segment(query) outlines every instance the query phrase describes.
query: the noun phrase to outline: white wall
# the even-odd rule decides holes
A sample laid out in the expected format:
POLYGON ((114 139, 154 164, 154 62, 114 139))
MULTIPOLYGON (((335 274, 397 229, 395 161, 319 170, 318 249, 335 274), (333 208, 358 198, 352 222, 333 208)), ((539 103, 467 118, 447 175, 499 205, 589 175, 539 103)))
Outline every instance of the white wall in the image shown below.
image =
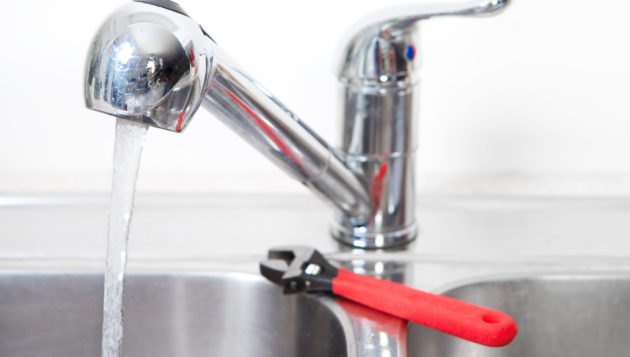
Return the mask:
MULTIPOLYGON (((501 17, 477 19, 446 18, 427 21, 421 26, 423 69, 418 187, 426 193, 548 194, 630 195, 630 49, 628 45, 630 1, 610 0, 599 6, 591 0, 517 0, 501 17)), ((0 12, 0 32, 2 47, 0 69, 0 193, 104 191, 109 187, 114 120, 83 108, 82 83, 85 56, 91 37, 107 13, 124 1, 110 1, 7 1, 0 12)), ((228 1, 180 0, 180 4, 238 61, 324 137, 335 140, 335 80, 332 71, 336 46, 341 33, 361 16, 389 4, 409 1, 357 0, 303 2, 292 0, 232 0, 228 1)), ((241 191, 302 192, 303 188, 292 182, 206 113, 199 112, 187 132, 179 135, 151 129, 146 145, 139 190, 152 191, 241 191)))

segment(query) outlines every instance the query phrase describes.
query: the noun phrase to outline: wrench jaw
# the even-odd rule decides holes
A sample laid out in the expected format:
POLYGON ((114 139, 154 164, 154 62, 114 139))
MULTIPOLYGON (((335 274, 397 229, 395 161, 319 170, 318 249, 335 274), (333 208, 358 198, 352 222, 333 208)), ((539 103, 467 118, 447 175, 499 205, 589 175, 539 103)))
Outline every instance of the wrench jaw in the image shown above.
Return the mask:
POLYGON ((260 273, 266 278, 272 282, 276 284, 282 285, 282 278, 285 272, 288 268, 288 264, 284 260, 276 259, 270 259, 264 261, 260 263, 260 273))
POLYGON ((260 267, 261 274, 271 281, 283 287, 283 292, 286 294, 302 292, 332 292, 332 279, 337 276, 338 269, 327 261, 319 252, 312 248, 299 246, 271 249, 268 254, 268 260, 261 262, 260 267))

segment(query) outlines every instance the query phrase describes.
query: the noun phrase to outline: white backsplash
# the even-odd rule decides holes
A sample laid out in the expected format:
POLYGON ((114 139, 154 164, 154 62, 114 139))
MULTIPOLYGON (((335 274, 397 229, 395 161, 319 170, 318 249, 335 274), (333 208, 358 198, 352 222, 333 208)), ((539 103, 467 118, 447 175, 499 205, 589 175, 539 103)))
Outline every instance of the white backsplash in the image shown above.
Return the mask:
MULTIPOLYGON (((625 44, 630 25, 626 18, 630 10, 630 1, 612 0, 600 11, 591 0, 515 0, 510 9, 496 18, 482 20, 455 18, 430 20, 421 26, 423 44, 418 45, 423 57, 418 188, 421 193, 515 195, 630 195, 630 105, 630 47, 625 44)), ((114 119, 84 109, 82 94, 84 60, 90 39, 107 12, 126 1, 75 2, 70 16, 67 7, 45 1, 4 3, 0 26, 7 55, 0 57, 0 104, 4 112, 0 129, 0 193, 67 192, 108 191, 110 184, 114 119)), ((332 71, 335 49, 341 33, 362 15, 393 3, 406 3, 410 0, 370 0, 322 1, 308 6, 287 0, 214 2, 191 0, 178 1, 245 68, 327 139, 335 142, 336 86, 332 71)), ((180 135, 152 130, 148 135, 139 184, 140 191, 268 192, 299 193, 304 191, 208 114, 199 112, 187 132, 180 135)))

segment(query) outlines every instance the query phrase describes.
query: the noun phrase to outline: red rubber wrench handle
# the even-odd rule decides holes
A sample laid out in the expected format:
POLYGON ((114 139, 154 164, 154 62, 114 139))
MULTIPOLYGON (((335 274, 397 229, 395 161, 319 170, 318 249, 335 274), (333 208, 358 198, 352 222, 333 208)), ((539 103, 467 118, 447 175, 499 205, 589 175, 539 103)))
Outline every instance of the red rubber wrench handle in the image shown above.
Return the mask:
POLYGON ((372 308, 443 332, 466 340, 489 346, 498 347, 507 345, 513 340, 517 333, 518 329, 511 317, 504 313, 475 305, 452 298, 444 296, 421 291, 393 282, 355 274, 343 269, 338 269, 338 275, 332 279, 333 293, 372 308))

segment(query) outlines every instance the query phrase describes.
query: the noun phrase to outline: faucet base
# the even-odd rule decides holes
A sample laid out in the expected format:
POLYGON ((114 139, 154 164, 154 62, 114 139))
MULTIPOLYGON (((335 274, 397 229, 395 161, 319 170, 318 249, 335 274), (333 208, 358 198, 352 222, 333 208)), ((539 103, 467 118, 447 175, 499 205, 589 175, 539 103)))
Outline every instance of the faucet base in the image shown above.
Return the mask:
POLYGON ((355 248, 368 249, 386 249, 403 246, 410 243, 416 239, 418 229, 415 223, 399 230, 387 232, 380 232, 368 231, 365 226, 351 227, 343 226, 337 222, 333 221, 330 227, 330 232, 333 238, 341 243, 355 248))

